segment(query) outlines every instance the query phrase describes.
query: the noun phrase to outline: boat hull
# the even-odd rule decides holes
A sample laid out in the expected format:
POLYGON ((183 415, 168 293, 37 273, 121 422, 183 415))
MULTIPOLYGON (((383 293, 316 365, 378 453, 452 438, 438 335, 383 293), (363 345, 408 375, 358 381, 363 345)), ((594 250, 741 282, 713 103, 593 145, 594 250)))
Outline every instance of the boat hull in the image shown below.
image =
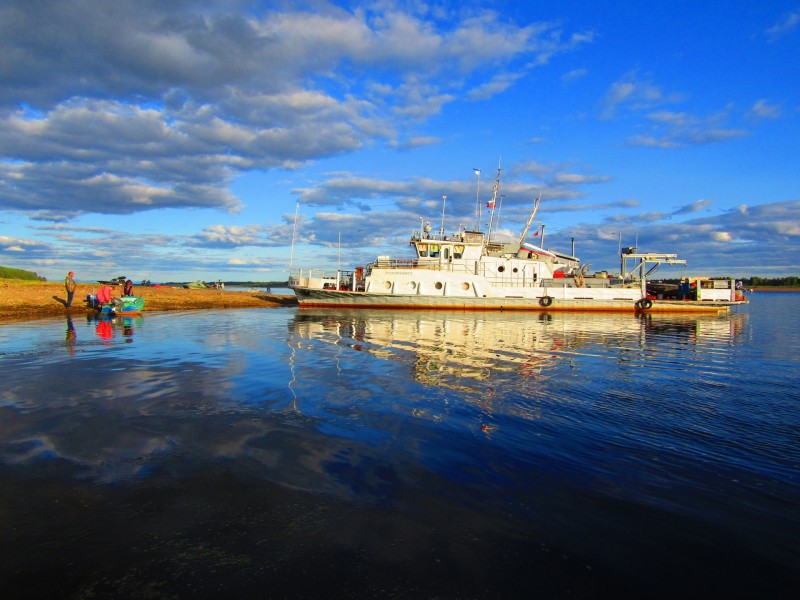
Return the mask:
POLYGON ((523 297, 506 296, 502 297, 460 297, 408 294, 389 294, 336 290, 326 290, 295 287, 294 291, 300 308, 345 308, 400 309, 481 311, 492 310, 610 312, 699 313, 713 313, 728 312, 730 307, 747 302, 690 301, 652 300, 643 303, 640 297, 633 296, 625 298, 558 297, 544 288, 537 290, 538 295, 523 297))
POLYGON ((144 308, 144 297, 124 296, 116 302, 104 303, 97 306, 98 311, 100 315, 111 316, 140 315, 144 308))

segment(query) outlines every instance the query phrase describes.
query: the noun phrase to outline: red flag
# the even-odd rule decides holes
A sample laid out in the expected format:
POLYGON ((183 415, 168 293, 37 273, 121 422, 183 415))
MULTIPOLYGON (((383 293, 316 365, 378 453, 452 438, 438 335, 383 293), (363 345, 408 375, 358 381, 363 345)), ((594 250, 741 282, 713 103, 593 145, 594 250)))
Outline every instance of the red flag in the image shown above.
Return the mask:
POLYGON ((538 228, 533 235, 535 237, 539 236, 540 228, 538 228))
POLYGON ((495 206, 495 205, 494 201, 489 201, 486 206, 488 207, 486 208, 494 208, 495 206))

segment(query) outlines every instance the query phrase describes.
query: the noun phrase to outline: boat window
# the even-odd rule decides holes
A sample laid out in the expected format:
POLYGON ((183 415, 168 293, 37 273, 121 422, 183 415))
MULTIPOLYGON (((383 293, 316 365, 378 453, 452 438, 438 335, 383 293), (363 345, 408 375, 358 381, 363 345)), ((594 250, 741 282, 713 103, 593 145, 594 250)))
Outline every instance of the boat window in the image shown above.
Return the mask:
POLYGON ((449 246, 445 246, 444 248, 443 246, 443 256, 446 260, 447 259, 450 257, 450 248, 449 246))
POLYGON ((428 245, 426 244, 419 244, 417 245, 419 256, 422 257, 427 257, 428 255, 428 245))
POLYGON ((443 286, 443 284, 442 283, 437 281, 434 286, 436 288, 434 289, 441 290, 443 286))
POLYGON ((499 265, 497 270, 502 273, 503 271, 504 273, 505 267, 503 265, 499 265))
POLYGON ((438 257, 439 255, 439 245, 435 244, 431 244, 430 247, 430 257, 438 257))

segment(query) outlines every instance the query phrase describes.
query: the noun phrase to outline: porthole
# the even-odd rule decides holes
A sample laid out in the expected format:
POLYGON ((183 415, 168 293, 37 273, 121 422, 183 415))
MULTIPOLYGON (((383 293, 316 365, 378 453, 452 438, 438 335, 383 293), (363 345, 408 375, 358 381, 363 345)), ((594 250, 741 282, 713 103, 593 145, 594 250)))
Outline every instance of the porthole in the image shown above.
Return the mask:
POLYGON ((440 282, 436 282, 434 286, 436 290, 440 290, 443 288, 443 284, 440 282))
POLYGON ((392 282, 388 281, 385 281, 384 284, 385 289, 389 290, 392 286, 392 282))
POLYGON ((470 289, 470 285, 468 282, 464 282, 463 284, 462 282, 462 289, 466 291, 470 289))
POLYGON ((505 268, 505 267, 501 265, 502 266, 498 266, 498 272, 504 272, 505 268))
POLYGON ((416 288, 416 283, 412 281, 410 282, 408 282, 408 287, 413 290, 414 289, 416 288))
POLYGON ((518 272, 518 268, 516 267, 515 266, 512 270, 513 273, 517 273, 518 272))

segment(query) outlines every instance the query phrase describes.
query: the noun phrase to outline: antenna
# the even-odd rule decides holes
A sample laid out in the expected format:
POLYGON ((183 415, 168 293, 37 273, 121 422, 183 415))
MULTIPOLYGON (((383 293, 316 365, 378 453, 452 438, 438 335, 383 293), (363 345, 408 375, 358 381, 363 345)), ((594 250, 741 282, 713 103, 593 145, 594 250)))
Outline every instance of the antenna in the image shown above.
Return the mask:
POLYGON ((293 262, 293 252, 296 235, 297 224, 299 209, 299 201, 296 205, 296 210, 293 229, 291 244, 290 255, 290 274, 291 274, 293 262))
POLYGON ((497 211, 498 211, 497 217, 496 226, 499 231, 500 227, 500 214, 504 197, 505 196, 504 194, 500 196, 500 199, 497 211))
POLYGON ((447 196, 443 194, 442 198, 443 200, 442 213, 442 217, 440 233, 440 237, 443 238, 444 236, 444 228, 445 208, 447 196))
POLYGON ((479 197, 480 191, 480 176, 481 172, 480 169, 474 168, 472 169, 477 176, 476 205, 476 223, 475 230, 478 231, 480 230, 480 224, 481 210, 479 197))

